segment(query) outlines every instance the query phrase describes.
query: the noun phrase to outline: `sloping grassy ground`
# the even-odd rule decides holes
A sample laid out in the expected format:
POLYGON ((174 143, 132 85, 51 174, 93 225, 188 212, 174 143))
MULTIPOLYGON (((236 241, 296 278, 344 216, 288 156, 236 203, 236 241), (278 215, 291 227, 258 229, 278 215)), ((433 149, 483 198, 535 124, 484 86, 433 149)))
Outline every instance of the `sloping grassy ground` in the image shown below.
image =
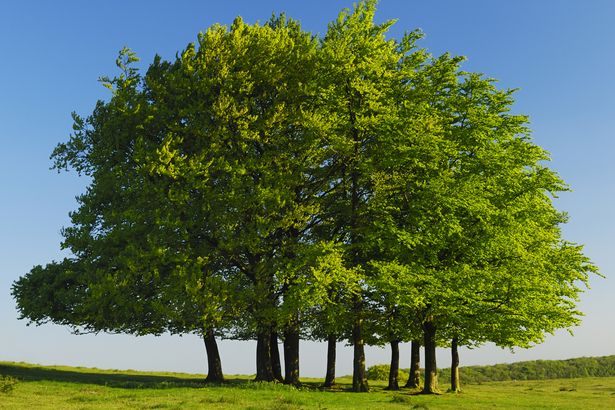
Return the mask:
POLYGON ((152 373, 128 371, 108 371, 93 369, 62 367, 46 367, 17 363, 0 363, 0 374, 16 378, 18 382, 5 392, 0 392, 0 409, 15 409, 31 408, 40 409, 247 409, 297 410, 304 409, 482 409, 490 408, 511 409, 615 409, 615 377, 537 381, 493 382, 467 386, 462 394, 445 394, 438 396, 421 396, 410 390, 395 392, 384 391, 384 382, 371 382, 372 393, 355 394, 347 391, 351 382, 348 378, 339 379, 337 389, 330 391, 319 390, 320 380, 304 379, 304 387, 298 389, 278 384, 253 383, 245 376, 228 376, 229 382, 220 386, 203 385, 203 375, 168 373, 152 373))

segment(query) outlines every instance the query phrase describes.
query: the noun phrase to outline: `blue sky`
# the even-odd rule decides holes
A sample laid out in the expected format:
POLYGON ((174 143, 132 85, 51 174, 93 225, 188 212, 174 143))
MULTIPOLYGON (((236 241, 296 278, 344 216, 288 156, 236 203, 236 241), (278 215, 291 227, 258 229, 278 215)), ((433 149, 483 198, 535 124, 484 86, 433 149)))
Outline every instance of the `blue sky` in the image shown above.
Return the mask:
MULTIPOLYGON (((266 21, 272 13, 284 11, 313 33, 323 33, 342 7, 352 7, 352 1, 182 1, 143 1, 94 3, 79 1, 47 2, 41 0, 0 3, 0 275, 0 360, 103 367, 203 372, 206 368, 203 345, 197 337, 135 337, 119 335, 76 336, 59 326, 28 327, 18 319, 10 292, 10 284, 34 265, 62 257, 60 229, 68 224, 68 213, 76 207, 74 197, 85 189, 87 181, 72 174, 50 172, 49 156, 54 146, 67 138, 71 130, 70 112, 90 113, 97 99, 108 98, 108 91, 96 81, 102 75, 115 75, 114 61, 121 47, 130 46, 141 58, 145 68, 156 53, 168 59, 213 23, 230 24, 237 14, 249 22, 266 21)), ((488 346, 461 353, 462 365, 556 358, 615 354, 615 328, 611 326, 615 289, 611 273, 615 267, 614 210, 615 97, 615 2, 607 0, 495 1, 486 0, 438 1, 381 0, 377 20, 398 19, 390 34, 398 38, 404 31, 420 28, 427 34, 421 44, 436 55, 446 51, 467 57, 464 68, 498 79, 502 88, 518 88, 514 111, 530 115, 534 141, 552 153, 551 165, 574 190, 555 201, 559 209, 569 212, 571 220, 564 228, 565 238, 585 245, 585 250, 608 278, 592 278, 592 288, 583 295, 580 307, 587 315, 573 337, 564 331, 548 338, 544 344, 529 350, 517 350, 515 354, 488 346)), ((225 373, 254 373, 254 344, 249 342, 222 342, 221 351, 225 373)), ((325 344, 307 343, 302 345, 302 375, 323 376, 325 344)), ((351 373, 351 350, 340 345, 338 375, 351 373)), ((388 361, 388 351, 371 347, 367 352, 368 365, 388 361)), ((448 354, 440 352, 440 366, 448 367, 448 354)), ((409 362, 409 348, 403 348, 402 363, 409 362)))

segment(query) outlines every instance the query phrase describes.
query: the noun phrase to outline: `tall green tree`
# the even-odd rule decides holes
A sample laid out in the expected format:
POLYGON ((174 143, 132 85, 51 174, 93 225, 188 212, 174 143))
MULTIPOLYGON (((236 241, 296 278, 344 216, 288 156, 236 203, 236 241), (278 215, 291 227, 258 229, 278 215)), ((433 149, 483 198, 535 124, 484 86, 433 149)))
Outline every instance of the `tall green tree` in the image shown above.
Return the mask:
MULTIPOLYGON (((124 49, 117 62, 123 73, 115 78, 102 80, 114 92, 110 102, 99 102, 92 115, 85 119, 75 116, 74 133, 68 142, 58 145, 53 155, 57 169, 71 168, 91 178, 87 192, 79 197, 79 209, 71 214, 72 226, 64 230, 64 247, 71 251, 74 257, 59 264, 52 263, 45 268, 36 268, 15 284, 14 291, 22 316, 33 318, 22 292, 29 286, 30 295, 37 295, 37 290, 31 288, 29 276, 35 276, 52 283, 59 269, 67 269, 65 273, 73 275, 73 285, 62 289, 56 287, 50 297, 55 300, 62 293, 73 292, 80 301, 79 309, 70 310, 72 322, 61 322, 89 330, 149 334, 194 332, 203 335, 208 353, 209 380, 221 381, 222 373, 214 333, 223 317, 229 317, 234 305, 226 303, 233 292, 229 290, 217 257, 211 254, 209 245, 199 239, 186 215, 174 213, 173 193, 169 185, 144 159, 149 158, 151 147, 160 148, 165 135, 176 123, 169 113, 150 101, 146 82, 132 65, 137 59, 130 51, 124 49)), ((47 296, 39 294, 38 303, 44 303, 47 296)))
POLYGON ((546 332, 575 325, 579 317, 573 302, 595 268, 582 253, 580 247, 562 240, 559 225, 566 220, 553 207, 551 197, 566 188, 554 172, 545 167, 546 153, 530 140, 523 116, 511 115, 512 91, 498 91, 492 81, 475 74, 461 73, 458 59, 443 55, 419 71, 413 80, 414 93, 421 93, 434 125, 426 144, 405 145, 416 153, 408 158, 424 158, 417 168, 402 159, 395 168, 380 175, 376 201, 383 210, 381 237, 397 238, 399 247, 389 243, 389 264, 406 266, 407 277, 420 292, 419 319, 422 323, 426 356, 424 393, 437 392, 435 349, 438 340, 453 340, 453 344, 495 341, 508 346, 525 345, 529 339, 540 340, 546 332), (519 326, 518 316, 523 316, 524 326, 519 326), (532 292, 539 289, 545 290, 540 294, 532 292))
POLYGON ((393 22, 378 24, 374 22, 376 1, 362 1, 351 11, 347 10, 341 13, 336 21, 332 22, 322 42, 321 105, 328 114, 328 132, 325 138, 329 154, 326 165, 329 170, 330 188, 323 198, 323 232, 326 237, 344 245, 347 267, 355 271, 363 292, 355 296, 349 308, 353 313, 350 341, 354 348, 353 391, 367 391, 368 387, 365 373, 364 326, 368 289, 367 278, 371 275, 369 263, 378 254, 373 242, 375 221, 370 204, 379 159, 386 156, 395 136, 391 130, 398 121, 398 105, 402 102, 397 94, 400 85, 405 79, 399 66, 406 66, 408 72, 411 60, 415 69, 420 61, 413 52, 416 36, 411 34, 398 41, 386 39, 386 34, 393 22))

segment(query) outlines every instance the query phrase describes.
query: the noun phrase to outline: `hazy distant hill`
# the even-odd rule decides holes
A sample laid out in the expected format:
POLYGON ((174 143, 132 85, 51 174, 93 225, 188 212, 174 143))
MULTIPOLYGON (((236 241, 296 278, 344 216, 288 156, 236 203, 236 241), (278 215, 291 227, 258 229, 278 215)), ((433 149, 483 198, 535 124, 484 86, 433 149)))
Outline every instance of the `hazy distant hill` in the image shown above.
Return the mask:
MULTIPOLYGON (((615 355, 599 357, 586 357, 563 360, 546 360, 526 361, 507 364, 499 364, 487 366, 468 366, 460 368, 462 384, 476 384, 491 381, 526 380, 536 380, 566 378, 597 377, 615 376, 615 355)), ((368 372, 372 379, 386 379, 388 375, 388 365, 371 366, 368 372)), ((447 383, 450 379, 450 368, 439 369, 439 383, 447 383)), ((404 374, 400 376, 400 380, 407 376, 408 369, 403 369, 404 374)))
MULTIPOLYGON (((486 381, 525 380, 536 380, 566 378, 593 377, 615 376, 615 354, 614 356, 592 357, 586 357, 563 360, 544 360, 528 361, 488 366, 471 366, 460 368, 462 380, 466 383, 478 383, 486 381)), ((450 374, 450 369, 442 369, 440 373, 441 381, 449 380, 450 374)))

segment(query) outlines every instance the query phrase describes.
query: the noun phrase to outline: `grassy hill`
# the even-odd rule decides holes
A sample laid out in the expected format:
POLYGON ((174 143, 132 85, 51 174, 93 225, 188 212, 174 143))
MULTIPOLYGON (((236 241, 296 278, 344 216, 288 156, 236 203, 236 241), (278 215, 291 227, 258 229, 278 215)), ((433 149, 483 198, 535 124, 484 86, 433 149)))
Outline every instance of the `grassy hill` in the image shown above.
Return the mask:
POLYGON ((556 380, 489 382, 469 386, 460 394, 445 394, 438 396, 422 396, 411 390, 392 392, 383 390, 385 382, 371 381, 372 393, 360 394, 348 392, 352 380, 345 378, 339 379, 336 388, 331 391, 322 391, 319 386, 321 380, 303 379, 304 387, 296 388, 275 384, 252 383, 247 376, 228 376, 229 381, 223 385, 213 386, 203 384, 204 375, 90 369, 0 362, 0 374, 11 379, 0 379, 0 409, 48 408, 53 409, 121 409, 129 408, 150 409, 236 409, 255 410, 260 409, 289 410, 312 409, 479 409, 496 408, 511 409, 576 409, 581 408, 602 409, 615 408, 615 377, 563 379, 556 380))
MULTIPOLYGON (((507 364, 500 364, 488 366, 469 366, 460 368, 464 383, 473 384, 491 381, 532 380, 540 380, 589 377, 615 377, 615 355, 599 357, 586 357, 563 360, 544 360, 526 361, 507 364)), ((441 381, 448 381, 450 377, 450 369, 442 369, 440 375, 441 381)))
MULTIPOLYGON (((601 357, 582 357, 564 360, 536 360, 487 366, 466 366, 459 369, 463 384, 477 384, 488 382, 514 380, 534 380, 567 379, 586 377, 615 377, 615 356, 603 356, 601 357)), ((389 365, 381 364, 370 367, 367 372, 369 378, 373 380, 386 380, 389 376, 389 365)), ((438 378, 441 383, 450 383, 450 368, 438 370, 438 378)), ((400 369, 400 380, 405 380, 408 376, 409 369, 400 369)))
MULTIPOLYGON (((595 377, 615 377, 615 355, 599 357, 586 357, 563 360, 544 360, 526 361, 507 364, 500 364, 485 366, 473 366, 459 367, 463 384, 478 384, 491 381, 538 380, 595 377)), ((389 365, 378 365, 368 368, 368 377, 373 380, 387 380, 389 371, 389 365)), ((439 377, 440 383, 450 383, 450 368, 439 369, 439 377)), ((400 380, 406 380, 409 369, 402 369, 400 373, 400 380)))

